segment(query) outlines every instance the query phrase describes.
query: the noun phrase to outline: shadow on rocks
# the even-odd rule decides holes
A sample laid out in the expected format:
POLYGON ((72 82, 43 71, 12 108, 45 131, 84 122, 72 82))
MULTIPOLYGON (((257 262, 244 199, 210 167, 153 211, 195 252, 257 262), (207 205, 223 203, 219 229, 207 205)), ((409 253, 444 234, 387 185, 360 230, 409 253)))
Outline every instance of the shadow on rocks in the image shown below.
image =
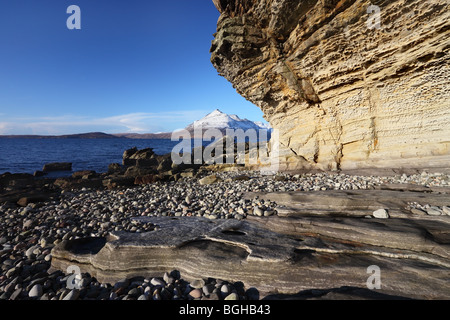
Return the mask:
POLYGON ((413 300, 413 299, 405 297, 387 294, 365 288, 346 286, 338 288, 326 289, 312 289, 300 291, 296 294, 274 294, 266 296, 261 300, 307 300, 311 299, 326 300, 413 300))

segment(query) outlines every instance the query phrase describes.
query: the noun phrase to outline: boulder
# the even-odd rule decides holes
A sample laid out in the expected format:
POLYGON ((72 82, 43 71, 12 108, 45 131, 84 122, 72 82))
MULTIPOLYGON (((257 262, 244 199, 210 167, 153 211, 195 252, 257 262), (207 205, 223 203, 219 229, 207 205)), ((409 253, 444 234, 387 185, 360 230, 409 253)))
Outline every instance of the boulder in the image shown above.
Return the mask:
POLYGON ((148 148, 140 150, 135 149, 137 148, 131 148, 133 149, 126 150, 123 155, 123 165, 128 166, 150 167, 154 166, 158 166, 158 161, 154 152, 152 148, 148 148))
POLYGON ((72 163, 66 162, 57 162, 55 163, 49 163, 45 164, 42 170, 44 172, 64 171, 72 171, 72 163))
POLYGON ((118 163, 112 163, 108 165, 108 174, 118 173, 122 172, 122 166, 118 163))
POLYGON ((172 163, 171 154, 167 154, 167 155, 158 156, 157 158, 158 164, 157 170, 160 172, 162 172, 170 170, 172 167, 172 163))
POLYGON ((42 171, 38 170, 36 170, 33 174, 34 177, 41 177, 45 175, 46 173, 42 171))
POLYGON ((145 168, 138 166, 131 166, 127 168, 124 174, 125 177, 135 177, 142 176, 150 174, 156 174, 159 172, 154 168, 145 168))
POLYGON ((198 180, 199 184, 203 185, 207 185, 215 183, 222 181, 222 179, 216 175, 211 175, 207 176, 198 180))
POLYGON ((123 159, 127 159, 129 158, 137 152, 139 150, 135 147, 132 148, 124 151, 123 155, 123 159))
POLYGON ((84 170, 82 171, 78 171, 73 173, 72 176, 73 178, 78 179, 83 179, 81 178, 88 179, 94 177, 96 174, 96 172, 92 170, 84 170))
POLYGON ((55 162, 51 163, 46 163, 42 169, 43 172, 63 171, 72 171, 72 163, 68 162, 55 162))

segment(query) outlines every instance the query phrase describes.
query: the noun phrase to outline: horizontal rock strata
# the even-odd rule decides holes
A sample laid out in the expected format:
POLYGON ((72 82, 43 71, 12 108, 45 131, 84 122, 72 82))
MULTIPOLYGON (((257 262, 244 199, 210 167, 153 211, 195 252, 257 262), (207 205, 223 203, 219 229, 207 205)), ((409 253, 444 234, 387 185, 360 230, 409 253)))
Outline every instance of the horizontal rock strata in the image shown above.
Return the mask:
MULTIPOLYGON (((332 190, 311 192, 269 193, 260 192, 248 193, 245 198, 251 199, 257 196, 261 199, 276 201, 278 206, 277 207, 278 215, 283 216, 322 215, 342 216, 363 217, 369 215, 374 211, 379 209, 388 208, 391 216, 406 219, 413 218, 407 204, 416 202, 424 204, 431 204, 435 206, 450 206, 450 199, 448 193, 431 193, 430 188, 422 188, 430 190, 430 192, 418 192, 406 190, 401 191, 395 190, 332 190)), ((436 191, 440 188, 432 188, 436 191)), ((442 189, 447 191, 447 187, 442 189)))
POLYGON ((112 283, 127 277, 138 276, 152 276, 174 269, 179 270, 187 280, 212 277, 232 281, 242 281, 247 288, 256 287, 264 298, 279 294, 296 294, 311 289, 322 290, 326 293, 338 292, 345 287, 358 288, 364 292, 375 292, 386 298, 450 299, 450 286, 448 279, 450 275, 449 236, 450 220, 443 217, 422 220, 394 218, 380 220, 349 217, 326 216, 298 216, 251 218, 246 221, 228 220, 211 220, 195 217, 165 217, 139 218, 156 225, 155 230, 138 234, 122 232, 112 232, 109 237, 78 239, 61 242, 52 251, 52 267, 63 270, 72 265, 78 265, 83 272, 88 272, 100 281, 112 283), (378 266, 381 271, 382 288, 375 291, 367 290, 368 270, 369 266, 378 266))
POLYGON ((212 0, 221 13, 211 51, 211 61, 220 74, 232 83, 238 93, 259 107, 274 129, 279 130, 281 143, 280 158, 281 169, 314 168, 318 169, 389 168, 449 167, 450 108, 449 64, 450 34, 450 3, 445 0, 371 0, 312 1, 268 0, 212 0))

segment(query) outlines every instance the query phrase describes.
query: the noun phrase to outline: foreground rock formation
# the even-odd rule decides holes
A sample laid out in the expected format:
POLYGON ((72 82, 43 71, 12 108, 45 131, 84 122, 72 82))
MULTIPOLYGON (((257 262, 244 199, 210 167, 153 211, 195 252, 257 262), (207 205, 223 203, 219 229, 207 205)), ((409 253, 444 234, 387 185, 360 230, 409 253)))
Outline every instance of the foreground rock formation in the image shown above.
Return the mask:
MULTIPOLYGON (((424 202, 422 191, 398 190, 373 190, 247 194, 247 198, 277 199, 280 208, 291 206, 277 215, 264 218, 253 216, 242 221, 234 220, 210 220, 198 217, 140 217, 135 219, 156 225, 154 230, 138 234, 123 232, 112 232, 106 237, 77 239, 61 242, 52 251, 52 267, 65 271, 71 265, 76 265, 101 281, 113 283, 121 279, 136 276, 153 276, 174 269, 179 270, 187 280, 192 280, 211 277, 232 281, 242 281, 246 288, 255 287, 260 291, 262 297, 282 298, 322 296, 331 299, 348 298, 355 294, 360 298, 399 298, 450 299, 450 233, 450 217, 443 212, 440 216, 418 215, 405 208, 409 202, 424 202), (367 269, 372 266, 380 267, 381 289, 369 290, 366 284, 371 274, 367 269), (373 209, 388 208, 390 219, 376 219, 372 217, 373 209), (308 208, 303 211, 298 209, 303 206, 308 208), (378 192, 376 196, 368 191, 378 192)), ((450 205, 445 188, 426 198, 429 204, 443 208, 450 205)))
POLYGON ((450 70, 449 66, 450 32, 450 3, 445 0, 398 0, 394 1, 342 0, 299 1, 281 0, 212 0, 221 14, 211 50, 211 61, 220 74, 230 81, 239 93, 260 108, 271 125, 280 132, 281 154, 281 169, 315 168, 320 169, 346 169, 370 167, 389 168, 413 167, 418 168, 447 167, 450 160, 449 150, 450 122, 450 70))

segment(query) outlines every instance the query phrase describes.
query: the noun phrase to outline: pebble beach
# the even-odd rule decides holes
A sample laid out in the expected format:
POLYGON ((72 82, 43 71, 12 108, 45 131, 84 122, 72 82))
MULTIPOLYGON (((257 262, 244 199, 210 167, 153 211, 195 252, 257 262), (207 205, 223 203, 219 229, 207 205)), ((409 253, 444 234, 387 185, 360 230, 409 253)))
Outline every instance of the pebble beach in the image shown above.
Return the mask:
MULTIPOLYGON (((385 176, 357 176, 335 173, 321 173, 264 175, 257 171, 215 172, 214 183, 200 183, 201 179, 193 178, 184 178, 176 182, 160 182, 128 188, 109 190, 86 189, 61 192, 60 196, 52 201, 30 204, 24 208, 0 203, 0 300, 216 300, 258 300, 259 296, 257 288, 247 288, 240 282, 229 283, 224 279, 200 279, 190 282, 183 280, 183 275, 174 269, 153 277, 138 277, 131 279, 124 279, 116 283, 100 283, 92 276, 83 272, 75 277, 77 288, 68 287, 68 280, 74 274, 51 270, 51 249, 61 241, 87 237, 104 237, 114 230, 138 233, 152 231, 156 226, 149 222, 142 222, 133 218, 143 216, 200 216, 210 219, 245 219, 250 215, 265 217, 277 214, 277 203, 258 199, 250 200, 244 198, 245 192, 274 192, 373 189, 379 185, 391 183, 410 184, 432 187, 450 187, 450 176, 438 173, 426 173, 411 175, 385 176)), ((426 203, 411 203, 411 208, 430 215, 450 215, 448 207, 431 207, 426 203)))

